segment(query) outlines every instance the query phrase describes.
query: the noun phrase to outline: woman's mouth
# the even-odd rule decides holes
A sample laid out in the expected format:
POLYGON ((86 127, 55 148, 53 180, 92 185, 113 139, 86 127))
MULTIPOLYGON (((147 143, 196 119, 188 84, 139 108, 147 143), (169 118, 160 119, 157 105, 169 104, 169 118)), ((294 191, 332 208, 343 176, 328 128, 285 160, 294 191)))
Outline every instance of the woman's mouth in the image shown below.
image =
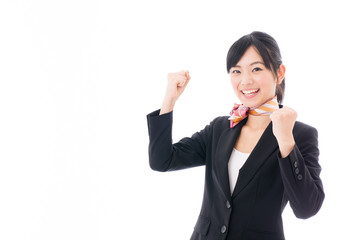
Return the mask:
POLYGON ((260 89, 255 89, 251 90, 241 90, 242 93, 247 97, 251 97, 255 95, 259 92, 260 89))

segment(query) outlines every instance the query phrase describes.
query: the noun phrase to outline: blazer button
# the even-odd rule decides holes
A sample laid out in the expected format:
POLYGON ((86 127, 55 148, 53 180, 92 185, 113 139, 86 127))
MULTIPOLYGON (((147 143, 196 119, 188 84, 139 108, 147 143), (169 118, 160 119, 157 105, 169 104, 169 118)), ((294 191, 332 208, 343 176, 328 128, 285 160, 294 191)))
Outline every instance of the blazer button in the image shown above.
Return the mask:
POLYGON ((303 178, 301 174, 300 174, 297 176, 298 180, 302 180, 302 178, 303 178))
POLYGON ((231 207, 231 205, 229 201, 226 202, 226 206, 229 210, 231 207))
POLYGON ((294 163, 294 167, 297 168, 298 166, 298 162, 296 160, 294 163))
POLYGON ((296 175, 297 173, 298 175, 300 171, 297 167, 295 170, 296 175))
POLYGON ((227 228, 224 224, 221 228, 221 233, 225 234, 224 233, 226 232, 227 228))

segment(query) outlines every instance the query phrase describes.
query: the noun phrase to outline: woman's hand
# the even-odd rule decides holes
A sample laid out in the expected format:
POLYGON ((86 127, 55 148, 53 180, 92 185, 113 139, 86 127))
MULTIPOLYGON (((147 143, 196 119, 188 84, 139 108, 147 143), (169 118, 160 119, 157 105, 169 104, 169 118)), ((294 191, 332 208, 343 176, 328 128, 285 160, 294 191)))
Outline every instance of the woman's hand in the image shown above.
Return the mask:
POLYGON ((293 135, 293 130, 297 116, 297 115, 296 111, 288 107, 284 106, 284 107, 274 112, 269 116, 272 121, 273 133, 277 140, 282 158, 284 158, 288 156, 293 149, 295 145, 295 141, 293 135))
POLYGON ((161 109, 160 114, 164 114, 172 111, 176 102, 185 89, 190 79, 189 71, 188 71, 183 70, 175 73, 169 73, 167 77, 168 78, 168 82, 166 92, 161 109))

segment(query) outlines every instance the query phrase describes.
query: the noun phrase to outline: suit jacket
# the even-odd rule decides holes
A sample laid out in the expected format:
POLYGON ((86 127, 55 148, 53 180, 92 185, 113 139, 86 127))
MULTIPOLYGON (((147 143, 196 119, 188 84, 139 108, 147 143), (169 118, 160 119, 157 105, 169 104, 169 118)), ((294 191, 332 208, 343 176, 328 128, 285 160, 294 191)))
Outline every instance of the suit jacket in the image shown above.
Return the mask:
POLYGON ((228 170, 228 162, 233 148, 243 126, 247 120, 246 118, 233 128, 229 127, 228 117, 218 117, 202 130, 189 137, 183 138, 178 143, 172 144, 172 112, 159 116, 159 110, 147 115, 149 138, 149 162, 152 169, 158 171, 170 171, 205 165, 205 188, 201 210, 190 240, 217 240, 221 239, 234 240, 284 240, 282 219, 281 214, 288 201, 296 217, 304 219, 316 214, 320 208, 324 199, 324 193, 320 176, 321 168, 318 162, 319 150, 318 151, 317 129, 300 122, 296 122, 293 131, 294 138, 296 143, 292 152, 285 158, 281 158, 277 142, 272 130, 272 122, 268 126, 243 166, 240 170, 235 188, 232 196, 230 192, 228 170))

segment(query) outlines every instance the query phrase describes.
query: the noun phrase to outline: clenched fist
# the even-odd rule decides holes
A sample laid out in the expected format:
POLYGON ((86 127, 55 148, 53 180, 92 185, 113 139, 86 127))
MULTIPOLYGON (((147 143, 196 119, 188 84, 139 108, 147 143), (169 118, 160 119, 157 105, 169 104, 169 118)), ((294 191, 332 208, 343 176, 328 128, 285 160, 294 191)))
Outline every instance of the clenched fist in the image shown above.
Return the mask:
POLYGON ((160 113, 160 115, 172 111, 176 102, 185 89, 190 79, 189 71, 188 71, 183 70, 175 73, 169 73, 167 77, 168 80, 167 87, 160 113))
POLYGON ((291 152, 295 145, 295 141, 293 135, 293 130, 297 116, 297 115, 296 111, 288 107, 284 106, 284 107, 272 113, 270 116, 271 122, 272 120, 273 133, 276 138, 277 139, 281 155, 283 158, 289 155, 290 151, 291 152))

